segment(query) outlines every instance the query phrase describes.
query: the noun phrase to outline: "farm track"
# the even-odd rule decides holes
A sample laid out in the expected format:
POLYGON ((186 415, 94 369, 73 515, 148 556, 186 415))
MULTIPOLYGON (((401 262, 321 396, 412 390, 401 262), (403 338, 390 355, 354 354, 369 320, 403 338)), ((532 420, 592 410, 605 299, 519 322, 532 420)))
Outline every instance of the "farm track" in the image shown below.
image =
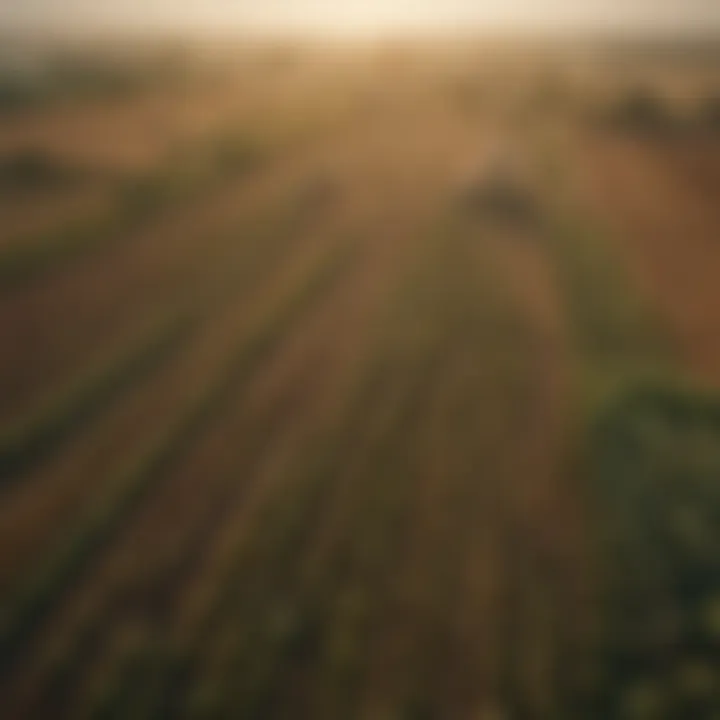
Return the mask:
POLYGON ((654 310, 670 337, 674 356, 696 376, 714 385, 719 381, 720 346, 717 341, 720 318, 717 311, 717 286, 715 269, 719 258, 717 240, 720 224, 715 197, 696 189, 708 181, 706 174, 712 172, 713 167, 710 156, 703 163, 694 158, 691 150, 653 145, 652 139, 642 141, 602 137, 586 140, 581 151, 586 161, 576 163, 589 202, 599 215, 607 218, 616 236, 624 240, 613 249, 624 258, 634 285, 654 310), (682 238, 682 253, 677 252, 678 238, 682 238))

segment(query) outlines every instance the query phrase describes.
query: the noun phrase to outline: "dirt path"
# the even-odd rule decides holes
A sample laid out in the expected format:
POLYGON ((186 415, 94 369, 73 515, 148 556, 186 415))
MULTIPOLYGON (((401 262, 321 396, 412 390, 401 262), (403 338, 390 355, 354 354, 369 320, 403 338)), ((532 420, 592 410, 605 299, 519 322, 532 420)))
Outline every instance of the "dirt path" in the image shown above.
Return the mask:
POLYGON ((716 199, 697 191, 697 184, 703 182, 702 170, 692 169, 692 158, 680 150, 680 158, 673 158, 650 140, 645 141, 608 137, 592 137, 583 144, 577 165, 586 196, 598 215, 606 220, 620 240, 613 249, 627 261, 634 284, 649 303, 669 333, 682 363, 691 373, 713 385, 720 383, 720 316, 718 312, 717 269, 720 265, 720 245, 716 242, 720 231, 720 219, 716 199), (690 168, 678 169, 678 162, 690 164, 690 168))

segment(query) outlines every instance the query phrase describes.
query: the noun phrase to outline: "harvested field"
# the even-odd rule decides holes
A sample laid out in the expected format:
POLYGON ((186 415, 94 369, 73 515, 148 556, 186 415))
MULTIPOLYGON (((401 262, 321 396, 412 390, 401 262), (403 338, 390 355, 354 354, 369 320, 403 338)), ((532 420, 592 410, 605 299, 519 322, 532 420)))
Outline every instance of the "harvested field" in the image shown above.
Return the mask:
POLYGON ((0 713, 11 720, 103 718, 454 719, 712 718, 720 709, 719 599, 720 323, 717 276, 720 260, 720 135, 702 109, 674 99, 684 82, 713 98, 708 68, 658 68, 646 59, 647 93, 613 116, 624 91, 622 67, 586 57, 574 76, 574 53, 522 53, 417 47, 403 52, 256 50, 195 74, 33 102, 0 114, 0 289, 0 713), (654 93, 664 77, 682 126, 658 132, 654 93))

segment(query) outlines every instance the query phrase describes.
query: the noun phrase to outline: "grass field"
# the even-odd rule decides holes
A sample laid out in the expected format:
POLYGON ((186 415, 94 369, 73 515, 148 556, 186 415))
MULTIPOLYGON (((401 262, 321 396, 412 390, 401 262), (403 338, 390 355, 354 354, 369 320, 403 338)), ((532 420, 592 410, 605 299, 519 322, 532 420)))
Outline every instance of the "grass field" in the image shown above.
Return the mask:
POLYGON ((11 720, 207 718, 426 720, 716 718, 720 712, 720 201, 720 63, 682 53, 682 62, 648 47, 628 58, 615 48, 309 49, 275 47, 225 55, 222 63, 163 54, 142 68, 74 60, 38 85, 0 77, 0 716, 11 720))

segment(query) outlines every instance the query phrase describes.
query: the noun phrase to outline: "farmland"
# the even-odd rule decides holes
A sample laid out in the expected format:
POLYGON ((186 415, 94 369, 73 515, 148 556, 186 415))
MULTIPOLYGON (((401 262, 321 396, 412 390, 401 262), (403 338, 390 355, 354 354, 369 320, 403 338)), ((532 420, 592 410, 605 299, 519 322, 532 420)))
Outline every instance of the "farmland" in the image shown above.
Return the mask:
POLYGON ((83 58, 42 82, 0 77, 0 711, 3 718, 291 718, 381 720, 540 718, 712 718, 720 711, 720 364, 720 55, 593 48, 305 48, 292 46, 218 52, 222 58, 151 52, 141 66, 83 58))

